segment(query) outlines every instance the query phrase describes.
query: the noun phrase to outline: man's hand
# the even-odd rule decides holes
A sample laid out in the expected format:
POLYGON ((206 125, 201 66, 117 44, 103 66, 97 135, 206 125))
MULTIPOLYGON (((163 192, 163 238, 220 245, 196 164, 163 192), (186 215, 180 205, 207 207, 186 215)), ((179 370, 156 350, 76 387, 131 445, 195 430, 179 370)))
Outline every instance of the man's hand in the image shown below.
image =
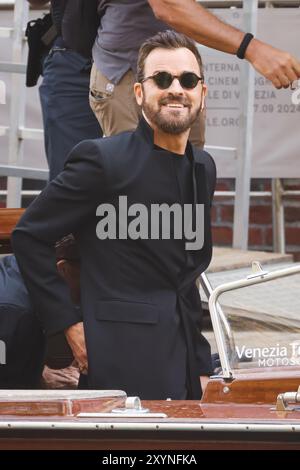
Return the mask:
POLYGON ((74 357, 78 364, 79 371, 83 374, 87 374, 88 370, 88 364, 87 353, 84 333, 83 324, 84 323, 80 322, 73 325, 65 330, 65 335, 68 342, 72 350, 74 357))
POLYGON ((253 66, 257 71, 271 81, 274 86, 279 89, 283 87, 288 88, 292 82, 298 80, 300 77, 300 62, 290 54, 273 47, 256 39, 252 39, 246 51, 245 57, 253 66))
MULTIPOLYGON (((165 22, 177 31, 183 33, 192 38, 199 43, 211 48, 232 54, 236 54, 245 34, 245 33, 228 24, 225 23, 204 7, 194 0, 148 0, 156 17, 165 22)), ((247 47, 245 57, 259 73, 271 81, 274 86, 279 89, 283 87, 287 88, 292 82, 300 78, 300 61, 287 52, 282 51, 256 39, 252 39, 247 47)))
POLYGON ((43 371, 42 378, 41 387, 47 389, 78 389, 79 372, 78 368, 74 365, 61 369, 52 369, 46 366, 45 366, 43 371))

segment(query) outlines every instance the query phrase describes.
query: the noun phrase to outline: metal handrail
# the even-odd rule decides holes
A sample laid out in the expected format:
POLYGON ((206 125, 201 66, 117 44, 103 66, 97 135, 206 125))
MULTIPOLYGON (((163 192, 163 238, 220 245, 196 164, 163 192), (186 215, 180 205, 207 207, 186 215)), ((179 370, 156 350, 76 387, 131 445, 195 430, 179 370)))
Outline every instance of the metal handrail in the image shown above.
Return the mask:
POLYGON ((253 273, 245 279, 234 281, 220 285, 213 290, 209 298, 209 309, 214 332, 221 363, 223 377, 227 378, 231 378, 233 375, 226 349, 226 344, 223 331, 221 324, 221 319, 219 314, 217 301, 221 294, 237 289, 254 285, 295 274, 300 273, 300 263, 295 266, 270 272, 262 270, 259 261, 252 262, 253 273))
MULTIPOLYGON (((231 328, 229 323, 225 315, 221 306, 218 302, 217 304, 217 308, 218 314, 222 322, 227 335, 228 341, 232 350, 235 350, 235 343, 231 328)), ((206 274, 207 273, 202 273, 200 276, 199 280, 202 287, 206 295, 207 299, 209 299, 213 291, 213 289, 210 283, 206 274)))

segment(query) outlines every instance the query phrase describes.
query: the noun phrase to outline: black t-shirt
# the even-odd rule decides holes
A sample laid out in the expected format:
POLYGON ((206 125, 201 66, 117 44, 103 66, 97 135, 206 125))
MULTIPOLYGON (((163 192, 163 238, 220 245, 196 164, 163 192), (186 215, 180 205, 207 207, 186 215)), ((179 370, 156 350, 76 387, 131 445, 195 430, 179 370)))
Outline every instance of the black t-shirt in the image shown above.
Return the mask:
POLYGON ((181 204, 193 204, 193 186, 192 169, 192 165, 189 159, 186 154, 183 155, 174 153, 155 145, 154 148, 160 151, 164 151, 168 153, 171 159, 175 171, 180 194, 180 200, 181 204))
MULTIPOLYGON (((183 211, 184 207, 184 204, 188 204, 192 205, 197 202, 194 201, 193 180, 193 172, 191 160, 188 158, 187 154, 177 154, 168 150, 162 148, 154 144, 154 148, 158 150, 167 152, 174 168, 178 185, 180 197, 180 203, 183 211)), ((194 269, 194 259, 193 252, 185 250, 185 260, 182 269, 194 269)), ((188 240, 184 238, 184 242, 185 244, 188 240)), ((183 226, 183 237, 185 233, 183 226)), ((193 230, 195 227, 193 224, 193 230)), ((192 216, 194 219, 194 215, 192 216)))
POLYGON ((62 21, 68 0, 51 0, 51 9, 52 19, 57 31, 58 35, 61 36, 62 32, 61 33, 62 25, 62 21))
MULTIPOLYGON (((193 174, 192 165, 190 160, 186 154, 177 154, 168 150, 162 148, 154 144, 154 149, 161 151, 165 151, 170 159, 176 176, 179 191, 180 203, 183 209, 183 204, 193 204, 193 174)), ((188 252, 186 250, 183 259, 182 270, 186 270, 192 262, 192 258, 188 256, 188 252)), ((187 399, 187 385, 186 389, 182 391, 182 395, 181 399, 187 399)), ((187 355, 186 360, 187 362, 187 355)))
POLYGON ((98 0, 51 0, 51 9, 53 21, 59 36, 61 36, 66 47, 79 53, 86 57, 91 57, 92 53, 92 48, 97 32, 100 19, 97 12, 98 0))

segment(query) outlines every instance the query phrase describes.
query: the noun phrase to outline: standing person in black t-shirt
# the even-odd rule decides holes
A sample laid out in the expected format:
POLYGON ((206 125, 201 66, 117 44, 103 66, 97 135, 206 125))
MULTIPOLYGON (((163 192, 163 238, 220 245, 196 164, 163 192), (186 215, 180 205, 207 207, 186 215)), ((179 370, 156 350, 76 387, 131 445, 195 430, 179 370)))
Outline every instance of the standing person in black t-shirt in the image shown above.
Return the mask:
MULTIPOLYGON (((102 133, 101 129, 89 106, 89 78, 91 66, 91 51, 85 51, 81 54, 72 49, 73 41, 77 44, 79 36, 84 44, 83 31, 76 31, 78 10, 74 7, 74 1, 64 0, 51 0, 51 10, 53 21, 57 31, 57 36, 50 51, 43 64, 43 80, 39 90, 42 109, 45 137, 45 148, 50 174, 50 180, 57 176, 62 170, 67 157, 72 148, 82 140, 101 137, 102 133)), ((49 2, 46 0, 28 0, 33 6, 43 6, 49 2)), ((92 4, 88 2, 87 9, 92 4)))

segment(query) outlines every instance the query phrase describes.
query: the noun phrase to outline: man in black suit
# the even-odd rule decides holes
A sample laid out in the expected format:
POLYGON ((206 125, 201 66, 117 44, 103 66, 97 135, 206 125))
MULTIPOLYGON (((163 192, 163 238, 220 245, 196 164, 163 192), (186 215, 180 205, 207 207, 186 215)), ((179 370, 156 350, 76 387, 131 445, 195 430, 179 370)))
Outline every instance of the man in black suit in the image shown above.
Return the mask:
POLYGON ((181 34, 165 31, 146 41, 139 52, 138 81, 134 88, 137 101, 142 108, 143 118, 135 131, 103 139, 84 141, 73 149, 61 174, 53 180, 27 210, 12 236, 15 253, 33 302, 40 307, 40 319, 46 334, 51 335, 63 330, 82 371, 88 373, 89 387, 105 389, 124 389, 128 395, 138 395, 144 399, 198 399, 201 395, 200 376, 204 378, 212 372, 209 344, 201 334, 201 304, 195 279, 207 268, 211 258, 210 206, 215 186, 216 176, 214 161, 206 152, 192 148, 188 141, 190 127, 204 105, 205 91, 201 58, 193 41, 181 34), (67 287, 56 273, 54 247, 55 241, 72 232, 78 242, 81 261, 81 303, 82 317, 71 301, 67 287))

